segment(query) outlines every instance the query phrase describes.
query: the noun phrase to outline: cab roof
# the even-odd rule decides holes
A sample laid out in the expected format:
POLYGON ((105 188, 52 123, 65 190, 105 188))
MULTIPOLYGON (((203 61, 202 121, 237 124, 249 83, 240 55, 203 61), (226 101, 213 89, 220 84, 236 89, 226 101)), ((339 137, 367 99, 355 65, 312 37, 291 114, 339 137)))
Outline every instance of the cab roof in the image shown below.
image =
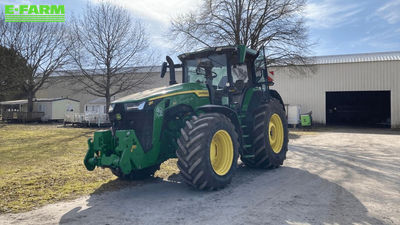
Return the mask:
POLYGON ((254 56, 258 55, 258 51, 248 48, 244 45, 239 45, 235 46, 221 46, 204 48, 196 51, 180 54, 178 57, 181 61, 185 59, 191 59, 199 57, 206 56, 213 53, 236 53, 241 56, 240 57, 240 62, 244 62, 246 55, 254 56))

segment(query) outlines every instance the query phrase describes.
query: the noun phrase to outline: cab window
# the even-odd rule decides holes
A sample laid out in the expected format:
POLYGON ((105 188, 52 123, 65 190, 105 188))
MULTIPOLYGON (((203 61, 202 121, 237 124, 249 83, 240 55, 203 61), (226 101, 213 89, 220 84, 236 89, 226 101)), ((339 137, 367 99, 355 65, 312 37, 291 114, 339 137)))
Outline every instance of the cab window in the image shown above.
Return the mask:
POLYGON ((206 83, 207 70, 211 68, 212 85, 218 89, 222 89, 228 81, 227 76, 227 60, 225 54, 217 54, 215 55, 211 55, 206 57, 186 60, 185 67, 186 65, 185 74, 185 80, 190 83, 206 83))
POLYGON ((233 65, 231 69, 232 73, 232 78, 234 83, 239 80, 241 80, 245 83, 249 82, 248 81, 248 77, 247 66, 246 64, 242 64, 238 65, 233 65))

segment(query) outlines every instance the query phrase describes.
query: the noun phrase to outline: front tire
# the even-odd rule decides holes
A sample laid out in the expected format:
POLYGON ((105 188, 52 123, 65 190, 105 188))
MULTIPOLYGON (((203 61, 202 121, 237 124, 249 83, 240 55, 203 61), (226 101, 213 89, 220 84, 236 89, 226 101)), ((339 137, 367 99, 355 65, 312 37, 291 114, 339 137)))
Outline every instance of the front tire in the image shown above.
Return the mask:
POLYGON ((254 158, 241 158, 242 162, 249 167, 258 168, 271 169, 276 168, 283 164, 283 162, 286 158, 286 154, 288 149, 288 132, 286 116, 282 106, 279 101, 273 98, 271 101, 257 108, 254 113, 254 121, 253 130, 251 135, 253 142, 252 144, 253 148, 254 158))
POLYGON ((238 136, 232 123, 226 116, 218 113, 206 113, 199 116, 193 116, 191 120, 186 121, 186 126, 181 129, 181 136, 177 142, 179 147, 176 152, 178 159, 178 166, 185 182, 191 186, 201 190, 216 190, 224 187, 230 183, 237 166, 238 151, 239 145, 238 136))

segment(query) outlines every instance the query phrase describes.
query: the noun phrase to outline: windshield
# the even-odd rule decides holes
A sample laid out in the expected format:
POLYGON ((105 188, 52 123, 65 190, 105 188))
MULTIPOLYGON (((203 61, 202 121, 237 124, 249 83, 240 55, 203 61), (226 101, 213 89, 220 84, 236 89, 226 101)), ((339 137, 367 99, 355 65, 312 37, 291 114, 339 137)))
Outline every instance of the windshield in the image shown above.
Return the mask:
POLYGON ((212 80, 212 85, 219 89, 223 89, 226 85, 228 81, 227 72, 227 59, 225 54, 219 54, 217 55, 212 55, 205 57, 193 59, 189 59, 185 61, 185 74, 184 74, 186 82, 191 83, 206 83, 207 79, 212 80))

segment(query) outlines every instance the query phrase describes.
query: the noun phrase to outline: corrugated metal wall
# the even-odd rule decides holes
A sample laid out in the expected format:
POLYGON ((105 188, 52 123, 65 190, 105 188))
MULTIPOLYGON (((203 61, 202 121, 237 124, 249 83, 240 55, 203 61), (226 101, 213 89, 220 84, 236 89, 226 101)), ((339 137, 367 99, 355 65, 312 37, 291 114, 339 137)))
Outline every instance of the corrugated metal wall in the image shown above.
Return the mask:
MULTIPOLYGON (((73 99, 80 101, 80 112, 84 112, 84 106, 89 102, 95 99, 100 98, 90 94, 85 91, 85 86, 75 80, 71 77, 67 76, 60 76, 58 77, 50 77, 49 81, 50 83, 49 87, 41 89, 37 92, 36 97, 41 98, 51 98, 64 96, 73 99)), ((139 84, 135 87, 120 94, 111 100, 114 100, 127 95, 157 87, 168 86, 169 80, 169 71, 164 78, 160 78, 160 72, 150 72, 147 77, 143 82, 139 84)), ((139 74, 131 74, 132 79, 136 80, 140 79, 146 75, 138 73, 139 74)), ((176 71, 176 80, 180 83, 182 79, 182 75, 181 71, 176 71)))
POLYGON ((308 70, 303 74, 285 67, 277 67, 269 69, 274 71, 274 76, 275 84, 273 88, 277 90, 281 95, 286 104, 301 105, 301 113, 313 111, 313 120, 318 123, 326 124, 326 109, 325 96, 327 91, 376 91, 380 90, 391 91, 391 118, 392 128, 400 128, 400 61, 383 61, 379 62, 363 62, 313 65, 313 72, 308 70))

